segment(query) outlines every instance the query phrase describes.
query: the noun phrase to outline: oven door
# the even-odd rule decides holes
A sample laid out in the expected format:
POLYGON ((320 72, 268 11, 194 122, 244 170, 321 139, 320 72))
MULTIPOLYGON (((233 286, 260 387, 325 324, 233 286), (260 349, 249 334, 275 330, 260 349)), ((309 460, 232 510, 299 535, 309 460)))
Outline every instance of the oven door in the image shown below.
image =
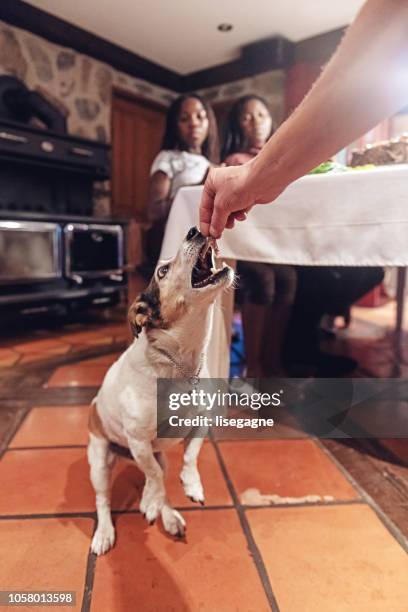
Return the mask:
POLYGON ((123 256, 123 228, 119 225, 78 224, 72 223, 64 227, 65 259, 65 273, 67 277, 75 279, 82 278, 93 278, 122 274, 124 265, 123 256))
POLYGON ((34 282, 62 278, 61 256, 61 231, 58 224, 42 222, 0 220, 0 283, 34 282))

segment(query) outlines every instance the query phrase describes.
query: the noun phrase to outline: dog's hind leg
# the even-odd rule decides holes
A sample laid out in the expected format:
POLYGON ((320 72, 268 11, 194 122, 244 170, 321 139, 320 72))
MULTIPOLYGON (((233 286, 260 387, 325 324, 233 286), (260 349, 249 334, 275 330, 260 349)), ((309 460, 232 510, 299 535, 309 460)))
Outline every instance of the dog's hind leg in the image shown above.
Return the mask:
POLYGON ((109 449, 109 441, 104 438, 97 437, 91 433, 87 451, 88 459, 90 466, 90 474, 91 480, 96 496, 96 504, 98 524, 91 545, 91 550, 98 555, 104 554, 113 546, 115 539, 115 532, 111 517, 110 502, 110 477, 111 469, 115 460, 115 456, 109 449))
POLYGON ((196 437, 186 441, 183 462, 183 466, 180 477, 186 496, 190 498, 192 501, 204 504, 204 492, 197 464, 197 459, 203 442, 203 438, 196 437))

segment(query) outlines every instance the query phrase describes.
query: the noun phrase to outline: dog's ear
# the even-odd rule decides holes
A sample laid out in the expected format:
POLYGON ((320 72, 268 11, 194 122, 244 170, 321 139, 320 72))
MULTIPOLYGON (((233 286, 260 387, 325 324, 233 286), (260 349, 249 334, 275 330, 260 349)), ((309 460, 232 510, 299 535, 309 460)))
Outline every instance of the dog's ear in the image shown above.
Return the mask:
POLYGON ((143 327, 149 328, 162 326, 162 321, 160 309, 160 295, 158 286, 155 280, 152 280, 145 292, 141 293, 135 300, 129 309, 128 320, 134 336, 137 338, 141 332, 143 327))
POLYGON ((143 300, 143 293, 137 297, 135 301, 131 306, 129 310, 128 317, 129 322, 133 335, 137 338, 142 330, 143 326, 147 325, 149 318, 149 310, 147 305, 143 300))

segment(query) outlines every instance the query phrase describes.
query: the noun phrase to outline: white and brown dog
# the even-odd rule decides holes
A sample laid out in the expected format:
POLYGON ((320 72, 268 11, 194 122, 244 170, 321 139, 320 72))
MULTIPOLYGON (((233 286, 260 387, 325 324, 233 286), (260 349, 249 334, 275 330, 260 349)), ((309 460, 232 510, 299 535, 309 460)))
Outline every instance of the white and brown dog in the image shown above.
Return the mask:
MULTIPOLYGON (((211 327, 212 307, 219 292, 233 284, 234 272, 229 266, 214 271, 213 250, 208 240, 194 227, 188 233, 176 256, 170 261, 160 262, 146 291, 139 296, 130 308, 129 320, 136 339, 110 368, 96 397, 92 402, 89 426, 88 458, 92 483, 95 491, 98 523, 91 545, 92 551, 98 555, 106 552, 114 545, 115 533, 111 517, 109 484, 110 474, 116 455, 114 448, 118 445, 127 448, 146 478, 139 508, 149 522, 153 522, 160 514, 166 531, 172 535, 183 536, 185 529, 185 522, 181 514, 170 505, 166 497, 161 451, 180 440, 157 437, 156 382, 158 378, 189 378, 197 375, 202 367, 211 327)), ((204 493, 197 465, 197 459, 202 443, 202 438, 192 438, 185 446, 183 466, 180 476, 186 495, 197 502, 204 503, 204 493)))

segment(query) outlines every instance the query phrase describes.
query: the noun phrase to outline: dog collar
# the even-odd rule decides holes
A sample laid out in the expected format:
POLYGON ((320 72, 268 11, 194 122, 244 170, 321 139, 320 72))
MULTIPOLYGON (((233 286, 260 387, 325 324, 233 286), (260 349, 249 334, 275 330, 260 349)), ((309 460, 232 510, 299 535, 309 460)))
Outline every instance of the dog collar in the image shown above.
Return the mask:
POLYGON ((198 367, 196 371, 192 371, 179 362, 169 353, 163 349, 156 348, 157 351, 164 355, 181 374, 183 378, 187 378, 191 384, 196 385, 200 382, 199 376, 202 368, 204 356, 201 353, 200 357, 198 367))

